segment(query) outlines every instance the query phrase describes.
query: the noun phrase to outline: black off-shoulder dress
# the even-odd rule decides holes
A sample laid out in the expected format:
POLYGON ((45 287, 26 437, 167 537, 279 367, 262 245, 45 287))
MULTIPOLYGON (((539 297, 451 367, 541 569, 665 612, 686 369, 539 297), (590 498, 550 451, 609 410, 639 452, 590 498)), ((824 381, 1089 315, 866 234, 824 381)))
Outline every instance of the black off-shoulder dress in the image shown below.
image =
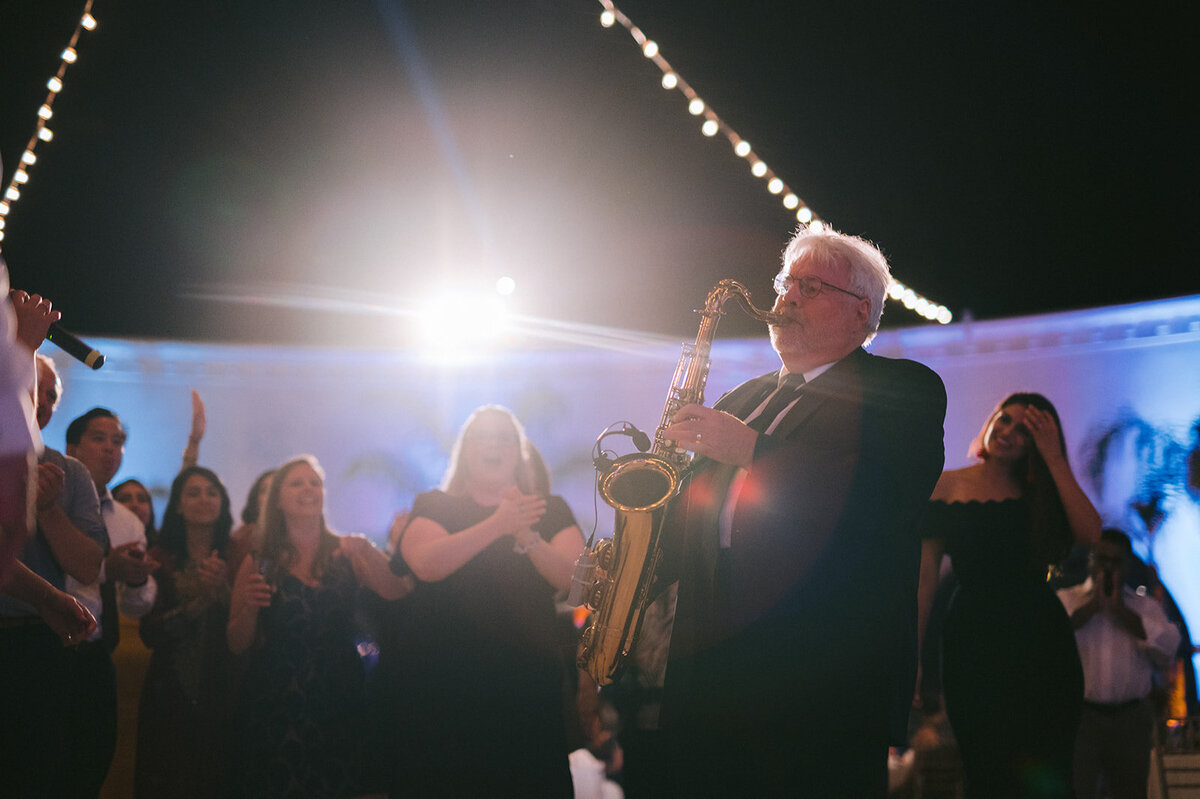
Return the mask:
POLYGON ((1083 675, 1069 618, 1046 579, 1047 564, 1037 564, 1032 556, 1028 505, 1021 499, 999 501, 930 502, 922 537, 942 540, 960 584, 946 619, 943 636, 943 682, 946 707, 962 756, 968 797, 1070 797, 1073 748, 1083 700, 1083 675))

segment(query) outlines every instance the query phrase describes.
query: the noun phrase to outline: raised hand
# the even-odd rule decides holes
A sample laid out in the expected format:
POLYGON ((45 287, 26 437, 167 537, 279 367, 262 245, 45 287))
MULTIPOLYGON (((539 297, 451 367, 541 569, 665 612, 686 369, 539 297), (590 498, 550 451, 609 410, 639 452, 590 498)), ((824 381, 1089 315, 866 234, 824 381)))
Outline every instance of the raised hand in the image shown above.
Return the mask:
POLYGON ((32 351, 36 351, 44 340, 50 325, 61 319, 61 313, 53 309, 51 302, 37 294, 31 295, 22 290, 12 290, 9 296, 17 321, 17 339, 23 343, 32 351))
POLYGON ((1023 422, 1025 426, 1029 431, 1034 444, 1044 460, 1050 462, 1063 459, 1063 455, 1059 435, 1059 429, 1052 414, 1046 411, 1027 405, 1025 412, 1023 422))

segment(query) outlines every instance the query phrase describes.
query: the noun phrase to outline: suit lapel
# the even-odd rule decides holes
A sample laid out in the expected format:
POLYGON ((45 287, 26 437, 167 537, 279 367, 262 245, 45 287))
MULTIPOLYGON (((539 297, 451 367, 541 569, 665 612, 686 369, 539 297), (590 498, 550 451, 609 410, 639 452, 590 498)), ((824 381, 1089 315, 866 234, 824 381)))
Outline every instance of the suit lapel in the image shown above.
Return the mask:
POLYGON ((777 425, 772 435, 785 438, 791 435, 823 405, 829 398, 845 396, 849 382, 858 371, 861 359, 866 356, 865 351, 860 348, 830 367, 826 372, 804 387, 800 397, 792 408, 777 425))

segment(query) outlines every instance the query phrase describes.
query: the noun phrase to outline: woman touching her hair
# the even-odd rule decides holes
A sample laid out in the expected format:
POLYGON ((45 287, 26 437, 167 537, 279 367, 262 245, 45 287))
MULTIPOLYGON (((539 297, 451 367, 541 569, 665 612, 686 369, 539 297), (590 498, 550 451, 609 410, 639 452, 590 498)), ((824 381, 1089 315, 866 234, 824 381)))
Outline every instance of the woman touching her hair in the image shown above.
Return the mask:
POLYGON ((943 683, 946 707, 962 756, 967 797, 1070 797, 1073 747, 1083 700, 1083 677, 1071 624, 1048 579, 1074 543, 1089 545, 1099 538, 1101 519, 1070 470, 1058 413, 1048 399, 1037 393, 1015 393, 1004 399, 989 415, 969 451, 980 463, 943 473, 933 493, 925 524, 919 597, 919 637, 923 639, 943 554, 949 555, 959 585, 946 619, 943 635, 943 683))

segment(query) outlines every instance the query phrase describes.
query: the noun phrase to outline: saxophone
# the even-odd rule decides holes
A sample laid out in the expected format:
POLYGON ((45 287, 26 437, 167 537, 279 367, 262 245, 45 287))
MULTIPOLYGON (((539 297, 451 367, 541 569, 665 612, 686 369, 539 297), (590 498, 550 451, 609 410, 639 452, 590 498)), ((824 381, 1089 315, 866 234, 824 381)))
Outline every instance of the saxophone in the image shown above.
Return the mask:
POLYGON ((681 478, 691 460, 690 454, 664 439, 663 432, 679 409, 690 403, 703 404, 705 387, 711 363, 709 353, 724 304, 731 298, 737 299, 752 318, 770 324, 786 324, 785 317, 753 306, 747 288, 732 279, 721 280, 709 293, 700 314, 701 322, 695 343, 684 343, 650 451, 621 456, 597 476, 598 493, 615 511, 614 533, 581 556, 576 567, 574 596, 584 598, 593 615, 580 640, 577 663, 600 686, 611 683, 624 657, 628 655, 637 639, 648 595, 661 554, 661 537, 666 508, 679 489, 681 478))

